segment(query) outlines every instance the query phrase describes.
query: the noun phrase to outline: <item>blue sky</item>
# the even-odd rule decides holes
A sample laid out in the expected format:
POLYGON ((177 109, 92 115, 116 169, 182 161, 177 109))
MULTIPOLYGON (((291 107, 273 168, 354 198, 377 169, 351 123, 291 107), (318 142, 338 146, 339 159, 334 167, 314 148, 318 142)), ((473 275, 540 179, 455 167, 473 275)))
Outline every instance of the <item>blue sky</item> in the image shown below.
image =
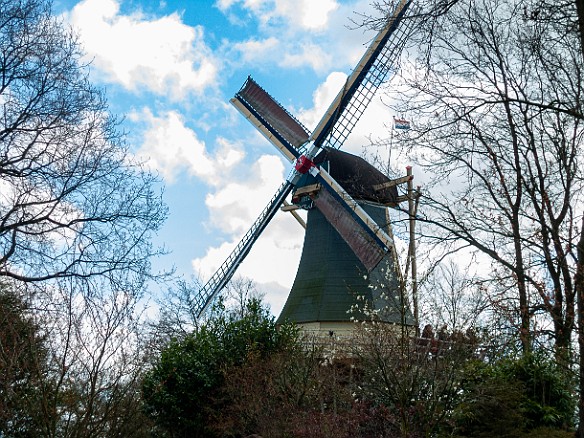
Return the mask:
MULTIPOLYGON (((357 28, 350 19, 359 20, 358 13, 375 13, 367 0, 209 0, 189 1, 87 0, 83 1, 55 0, 54 9, 74 27, 91 63, 92 81, 106 90, 112 112, 124 117, 123 124, 132 152, 160 174, 170 215, 157 240, 171 252, 155 264, 156 269, 175 266, 179 275, 200 277, 204 281, 217 268, 252 223, 286 176, 290 167, 272 146, 228 103, 249 74, 312 130, 363 51, 372 33, 357 28)), ((272 222, 237 274, 254 279, 276 315, 280 311, 295 275, 302 245, 303 230, 290 215, 280 212, 272 222)), ((392 114, 378 98, 371 105, 345 146, 345 150, 361 154, 369 136, 386 137, 392 114)))

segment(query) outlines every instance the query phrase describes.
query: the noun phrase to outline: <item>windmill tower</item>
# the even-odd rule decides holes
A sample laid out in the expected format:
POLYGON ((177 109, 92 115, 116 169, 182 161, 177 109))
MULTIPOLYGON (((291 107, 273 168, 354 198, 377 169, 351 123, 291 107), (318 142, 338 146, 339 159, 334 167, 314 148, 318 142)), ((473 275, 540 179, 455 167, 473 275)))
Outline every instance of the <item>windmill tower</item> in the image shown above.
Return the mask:
MULTIPOLYGON (((296 277, 285 305, 277 322, 294 321, 312 332, 342 334, 353 331, 354 323, 352 319, 365 320, 370 317, 357 310, 367 302, 371 310, 377 310, 377 319, 384 322, 399 324, 412 324, 407 304, 401 295, 403 282, 396 255, 393 249, 385 260, 386 274, 380 283, 372 276, 344 239, 318 208, 310 208, 307 213, 307 224, 302 253, 296 277)), ((396 185, 374 167, 361 158, 335 149, 329 149, 320 153, 314 160, 315 164, 326 167, 328 172, 367 213, 388 236, 393 238, 388 207, 396 206, 398 197, 396 185)), ((305 193, 301 187, 293 194, 293 200, 298 197, 305 193)))
POLYGON ((339 150, 389 72, 407 37, 410 20, 403 20, 412 0, 402 0, 379 32, 313 132, 309 131, 250 77, 230 102, 295 166, 292 172, 230 255, 199 293, 196 310, 199 315, 203 314, 227 283, 275 214, 291 193, 293 208, 308 209, 307 228, 302 256, 296 279, 279 321, 290 320, 318 330, 326 330, 330 327, 348 327, 350 319, 349 309, 359 296, 364 297, 371 307, 379 311, 380 320, 393 323, 411 323, 405 300, 400 291, 401 280, 387 207, 395 206, 397 194, 394 184, 363 159, 339 150))

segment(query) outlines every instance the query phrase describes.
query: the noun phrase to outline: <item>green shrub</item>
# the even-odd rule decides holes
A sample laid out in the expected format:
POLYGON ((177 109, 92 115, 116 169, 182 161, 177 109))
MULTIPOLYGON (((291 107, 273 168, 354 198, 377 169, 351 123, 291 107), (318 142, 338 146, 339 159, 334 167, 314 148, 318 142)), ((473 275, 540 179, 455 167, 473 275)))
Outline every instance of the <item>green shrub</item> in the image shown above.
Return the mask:
POLYGON ((211 423, 215 414, 221 410, 221 394, 225 373, 234 367, 240 366, 252 357, 265 357, 273 353, 289 348, 295 344, 297 334, 295 328, 288 326, 277 328, 274 319, 258 300, 252 300, 247 303, 244 316, 240 318, 224 312, 210 319, 207 323, 184 339, 171 342, 154 363, 152 368, 144 377, 142 388, 145 414, 152 418, 160 429, 172 436, 206 437, 214 436, 211 423))
POLYGON ((570 390, 570 382, 560 367, 543 352, 538 351, 515 358, 506 358, 490 363, 475 361, 467 364, 464 380, 461 387, 462 396, 461 401, 454 409, 452 415, 453 430, 456 436, 482 437, 555 436, 549 434, 551 430, 558 431, 557 436, 564 436, 562 432, 572 427, 575 408, 575 399, 570 390))

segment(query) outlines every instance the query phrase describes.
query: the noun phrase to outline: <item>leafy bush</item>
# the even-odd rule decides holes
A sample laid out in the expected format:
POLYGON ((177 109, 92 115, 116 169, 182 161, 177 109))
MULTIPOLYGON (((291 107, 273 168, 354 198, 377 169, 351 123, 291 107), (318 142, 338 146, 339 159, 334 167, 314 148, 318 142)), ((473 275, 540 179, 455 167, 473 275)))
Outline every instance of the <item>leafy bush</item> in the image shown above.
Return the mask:
POLYGON ((452 419, 457 436, 488 437, 495 436, 508 437, 528 436, 532 437, 543 436, 551 430, 558 431, 559 435, 572 426, 575 409, 575 399, 569 389, 571 384, 560 367, 541 350, 515 358, 506 358, 490 363, 476 361, 468 364, 465 372, 466 378, 462 386, 462 401, 454 409, 452 419))
POLYGON ((226 374, 236 367, 243 366, 250 358, 267 357, 276 352, 285 350, 295 343, 297 331, 291 326, 277 328, 274 319, 258 300, 250 300, 246 305, 244 316, 240 318, 233 314, 222 312, 212 318, 204 325, 183 339, 172 341, 164 350, 144 379, 142 388, 145 413, 151 417, 162 431, 174 436, 204 437, 213 436, 213 418, 224 408, 223 404, 228 402, 221 397, 226 374))
POLYGON ((575 400, 570 390, 570 383, 565 373, 544 351, 537 351, 515 360, 504 361, 501 365, 501 372, 503 376, 512 381, 522 382, 523 390, 523 397, 521 408, 528 429, 543 427, 556 428, 566 428, 572 426, 575 409, 575 400))
POLYGON ((30 315, 30 309, 14 287, 0 282, 0 437, 9 436, 32 436, 40 433, 42 420, 42 408, 39 395, 43 388, 43 377, 46 372, 46 358, 47 352, 45 340, 41 335, 41 331, 30 315))

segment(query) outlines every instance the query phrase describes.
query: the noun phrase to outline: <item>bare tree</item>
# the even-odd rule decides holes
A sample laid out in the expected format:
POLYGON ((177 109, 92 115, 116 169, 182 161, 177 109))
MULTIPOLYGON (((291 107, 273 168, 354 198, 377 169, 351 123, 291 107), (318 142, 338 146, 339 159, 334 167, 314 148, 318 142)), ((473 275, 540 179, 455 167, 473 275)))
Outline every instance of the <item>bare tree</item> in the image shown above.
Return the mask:
POLYGON ((72 292, 72 288, 54 288, 41 296, 45 302, 28 298, 29 294, 18 289, 18 283, 3 282, 0 292, 0 364, 2 371, 0 382, 0 434, 11 436, 75 437, 108 436, 147 436, 149 422, 141 413, 139 384, 145 363, 140 340, 140 324, 135 311, 137 300, 135 296, 124 294, 101 296, 95 293, 90 300, 83 294, 72 292))
MULTIPOLYGON (((153 350, 159 351, 173 339, 182 339, 199 327, 200 321, 196 304, 201 286, 199 281, 194 278, 189 281, 183 280, 178 281, 175 286, 167 291, 164 297, 159 303, 159 313, 156 320, 150 324, 150 345, 153 350)), ((251 279, 242 277, 236 277, 227 284, 223 295, 214 308, 210 309, 210 313, 226 311, 241 319, 245 316, 249 302, 254 299, 261 301, 265 295, 257 290, 255 282, 251 279)))
POLYGON ((415 41, 420 55, 412 69, 402 70, 404 98, 398 108, 415 120, 415 129, 409 136, 410 150, 420 164, 435 176, 434 183, 425 190, 423 221, 426 236, 451 251, 471 248, 491 260, 491 272, 487 274, 507 296, 512 290, 516 301, 515 311, 520 315, 517 330, 525 351, 532 345, 533 313, 543 312, 552 324, 551 335, 555 342, 558 357, 569 355, 575 311, 574 273, 576 257, 575 251, 583 189, 580 166, 582 161, 582 71, 577 32, 566 32, 565 23, 532 16, 537 3, 518 0, 511 2, 488 1, 456 2, 421 26, 415 41))
POLYGON ((578 242, 577 249, 578 261, 575 279, 575 285, 577 297, 578 309, 578 343, 580 355, 579 356, 579 388, 580 396, 578 401, 579 423, 577 434, 578 438, 584 438, 584 355, 582 353, 584 350, 584 218, 583 218, 580 233, 580 238, 578 242))
POLYGON ((104 93, 90 84, 88 66, 81 62, 82 52, 72 31, 51 14, 51 0, 0 0, 0 278, 18 287, 28 305, 20 317, 24 321, 30 320, 44 341, 43 350, 22 367, 36 370, 34 402, 24 413, 35 426, 22 431, 36 436, 137 436, 145 429, 139 408, 139 381, 143 363, 139 340, 140 303, 148 281, 162 278, 151 272, 151 259, 162 252, 151 245, 151 238, 165 219, 166 209, 156 187, 158 180, 135 161, 125 144, 118 120, 110 114, 104 93))
MULTIPOLYGON (((88 67, 80 63, 82 53, 73 33, 51 15, 50 2, 42 0, 0 0, 0 178, 0 275, 28 282, 38 282, 55 278, 74 277, 86 279, 99 275, 108 276, 113 280, 117 271, 134 272, 133 280, 142 281, 149 273, 149 259, 159 252, 149 244, 149 238, 165 218, 166 210, 154 189, 155 179, 132 160, 125 147, 116 119, 109 114, 104 94, 88 82, 88 67)), ((119 289, 127 289, 131 284, 118 284, 119 289)))
POLYGON ((232 312, 240 318, 244 318, 248 302, 254 299, 262 301, 265 296, 265 293, 258 291, 256 283, 252 279, 244 277, 236 277, 227 284, 225 294, 225 305, 228 310, 232 312))
POLYGON ((42 431, 39 435, 49 437, 146 436, 149 423, 141 412, 139 386, 146 358, 141 337, 142 327, 137 307, 140 297, 123 291, 116 293, 78 293, 68 279, 44 294, 37 304, 45 306, 36 315, 47 341, 46 370, 38 396, 41 408, 37 414, 42 431))
POLYGON ((451 331, 464 331, 484 326, 484 322, 491 307, 482 282, 471 271, 470 266, 463 266, 451 260, 447 262, 439 264, 431 270, 422 283, 422 294, 420 300, 425 321, 438 329, 445 326, 451 331))

